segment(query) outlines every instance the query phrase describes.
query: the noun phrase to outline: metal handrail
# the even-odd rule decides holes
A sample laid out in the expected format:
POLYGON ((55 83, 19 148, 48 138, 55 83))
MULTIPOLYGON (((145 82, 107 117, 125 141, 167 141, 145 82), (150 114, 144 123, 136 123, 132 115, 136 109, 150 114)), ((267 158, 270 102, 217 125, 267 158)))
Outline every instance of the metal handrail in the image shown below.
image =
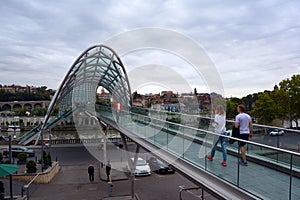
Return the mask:
POLYGON ((35 177, 27 184, 22 187, 21 192, 21 197, 24 197, 24 192, 26 189, 26 199, 29 200, 29 195, 30 197, 29 190, 29 189, 31 185, 40 174, 41 173, 37 173, 35 177))
POLYGON ((204 199, 204 195, 203 188, 199 187, 194 187, 184 188, 184 186, 179 186, 180 190, 179 191, 179 200, 182 200, 182 192, 187 192, 193 190, 197 190, 201 189, 201 194, 202 192, 201 196, 201 199, 204 199))
MULTIPOLYGON (((229 136, 224 135, 221 136, 229 139, 233 139, 237 141, 244 142, 257 146, 282 152, 295 155, 298 156, 300 156, 300 153, 288 150, 275 147, 259 143, 257 143, 252 141, 244 140, 237 138, 229 136)), ((176 125, 189 129, 191 129, 196 131, 200 131, 213 135, 220 136, 220 134, 210 131, 193 127, 191 127, 184 125, 167 121, 152 117, 139 114, 126 111, 122 111, 124 112, 146 118, 152 119, 169 124, 176 125)))
MULTIPOLYGON (((132 107, 137 108, 145 110, 149 110, 157 112, 167 113, 171 114, 170 113, 174 114, 190 116, 199 118, 206 119, 214 120, 213 118, 209 117, 202 116, 189 114, 185 113, 169 112, 170 111, 157 110, 149 108, 143 108, 134 106, 132 107)), ((291 131, 300 133, 300 130, 287 128, 274 126, 258 124, 253 124, 253 126, 256 126, 266 128, 275 129, 279 129, 287 131, 291 131)), ((230 122, 233 123, 236 121, 227 119, 226 122, 230 122)))

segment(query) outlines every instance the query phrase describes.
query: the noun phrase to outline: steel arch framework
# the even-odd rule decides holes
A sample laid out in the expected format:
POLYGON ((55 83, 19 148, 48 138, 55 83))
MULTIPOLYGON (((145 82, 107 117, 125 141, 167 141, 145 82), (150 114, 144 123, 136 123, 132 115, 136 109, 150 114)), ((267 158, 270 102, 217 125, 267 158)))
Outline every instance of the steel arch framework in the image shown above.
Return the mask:
POLYGON ((91 107, 95 106, 95 99, 97 88, 101 86, 111 93, 113 99, 120 102, 125 107, 131 107, 132 105, 131 91, 127 74, 123 64, 121 60, 115 52, 110 48, 104 45, 96 45, 89 48, 80 55, 73 64, 64 79, 59 88, 56 92, 49 106, 42 129, 46 126, 52 113, 56 107, 59 107, 59 116, 63 114, 74 106, 86 107, 91 106, 91 107))

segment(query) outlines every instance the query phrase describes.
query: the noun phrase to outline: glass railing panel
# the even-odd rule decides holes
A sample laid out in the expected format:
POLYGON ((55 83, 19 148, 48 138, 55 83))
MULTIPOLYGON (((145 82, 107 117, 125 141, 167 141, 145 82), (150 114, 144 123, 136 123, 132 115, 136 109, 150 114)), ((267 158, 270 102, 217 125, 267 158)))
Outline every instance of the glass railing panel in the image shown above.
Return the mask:
POLYGON ((300 162, 300 156, 294 155, 293 154, 292 161, 292 167, 293 171, 291 179, 292 182, 291 187, 291 198, 292 200, 296 200, 300 199, 300 166, 299 168, 300 162))
POLYGON ((234 144, 230 145, 227 138, 222 138, 223 141, 224 139, 225 145, 226 153, 224 158, 222 150, 221 141, 221 139, 219 135, 206 134, 205 138, 205 142, 206 150, 205 148, 206 155, 214 156, 212 161, 205 157, 206 167, 205 169, 209 172, 219 177, 224 180, 229 182, 235 185, 237 185, 238 175, 238 149, 233 147, 234 144), (225 168, 221 163, 226 160, 227 165, 225 168), (213 149, 214 145, 216 145, 215 150, 213 154, 213 149))
POLYGON ((161 148, 166 148, 166 147, 168 143, 168 133, 163 130, 153 130, 156 132, 152 133, 155 135, 153 135, 154 139, 154 145, 155 145, 161 148))
MULTIPOLYGON (((278 165, 275 159, 270 159, 269 155, 276 154, 277 152, 268 148, 260 148, 252 147, 252 144, 247 144, 248 149, 256 149, 256 154, 251 153, 247 154, 247 160, 248 166, 239 165, 239 176, 238 183, 239 187, 264 199, 288 199, 289 195, 289 187, 290 179, 289 174, 284 173, 289 170, 289 165, 278 165)), ((283 153, 287 160, 287 162, 291 162, 289 153, 283 153)))
POLYGON ((175 130, 176 128, 174 129, 174 125, 170 126, 171 125, 167 123, 166 125, 165 123, 165 129, 167 133, 167 150, 172 153, 176 154, 177 156, 182 158, 184 154, 184 136, 183 138, 184 133, 180 132, 178 131, 180 130, 175 130))

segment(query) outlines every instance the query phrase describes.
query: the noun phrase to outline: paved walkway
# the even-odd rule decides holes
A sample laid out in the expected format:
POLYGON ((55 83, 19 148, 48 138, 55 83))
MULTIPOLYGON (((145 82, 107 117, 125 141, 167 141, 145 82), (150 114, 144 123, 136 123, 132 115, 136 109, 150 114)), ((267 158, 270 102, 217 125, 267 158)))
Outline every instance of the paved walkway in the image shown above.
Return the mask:
MULTIPOLYGON (((113 182, 112 193, 112 197, 109 197, 108 192, 109 186, 106 181, 102 181, 99 177, 99 165, 97 168, 97 163, 94 163, 95 169, 95 182, 91 183, 89 182, 87 172, 87 166, 83 165, 75 166, 77 165, 63 166, 60 172, 50 184, 44 185, 38 185, 32 190, 30 200, 70 200, 68 199, 77 200, 92 200, 97 199, 102 200, 124 200, 129 199, 129 193, 131 188, 129 180, 121 180, 113 182)), ((179 174, 165 175, 159 175, 154 173, 148 177, 139 177, 135 178, 135 186, 137 195, 143 200, 161 200, 159 199, 171 200, 179 198, 179 186, 190 187, 195 187, 195 185, 180 175, 179 174)), ((200 191, 195 191, 191 192, 187 192, 183 193, 183 200, 198 200, 201 193, 200 191)), ((214 200, 216 199, 206 193, 204 193, 206 200, 214 200)), ((113 170, 112 174, 116 172, 113 170)))
MULTIPOLYGON (((102 179, 106 179, 103 169, 99 171, 99 162, 89 154, 86 148, 82 146, 73 146, 69 147, 65 146, 61 147, 54 147, 51 151, 53 157, 58 157, 62 168, 58 175, 53 180, 50 184, 42 185, 32 185, 34 186, 31 190, 31 195, 30 199, 37 200, 85 200, 104 199, 113 200, 108 197, 108 182, 100 180, 100 174, 102 179), (87 168, 91 162, 95 167, 95 183, 90 183, 88 179, 87 168)), ((177 173, 170 175, 159 175, 153 172, 152 175, 147 177, 135 177, 135 190, 141 200, 157 200, 161 199, 170 200, 179 199, 179 186, 184 185, 185 188, 194 187, 196 185, 177 173)), ((126 164, 122 155, 122 151, 111 144, 109 144, 109 157, 113 168, 111 173, 113 180, 113 184, 112 193, 113 197, 120 196, 124 199, 128 198, 131 188, 130 180, 126 180, 125 172, 126 164), (123 169, 123 171, 119 170, 115 169, 123 169)), ((183 200, 198 200, 201 193, 200 191, 183 192, 183 200)), ((205 192, 205 199, 209 200, 213 200, 215 199, 205 192)), ((129 145, 129 149, 135 152, 135 145, 129 145)))
MULTIPOLYGON (((108 196, 108 186, 107 182, 100 180, 99 175, 99 164, 94 163, 95 169, 95 181, 91 183, 88 179, 87 169, 87 165, 71 166, 62 166, 61 171, 50 184, 44 185, 38 185, 37 190, 33 191, 30 199, 35 200, 51 200, 55 199, 58 200, 75 199, 81 200, 100 199, 108 196), (44 195, 48 193, 50 195, 44 195)), ((128 186, 113 188, 114 195, 123 195, 128 194, 129 189, 128 186)))

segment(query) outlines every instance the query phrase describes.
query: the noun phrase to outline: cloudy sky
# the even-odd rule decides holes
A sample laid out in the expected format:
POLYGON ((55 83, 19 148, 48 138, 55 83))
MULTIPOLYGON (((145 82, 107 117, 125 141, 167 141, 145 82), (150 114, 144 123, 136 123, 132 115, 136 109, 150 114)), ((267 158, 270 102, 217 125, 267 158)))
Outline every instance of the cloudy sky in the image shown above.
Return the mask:
MULTIPOLYGON (((0 35, 0 84, 43 85, 56 89, 73 62, 82 52, 90 46, 101 43, 109 38, 122 32, 145 27, 155 27, 175 31, 192 39, 202 47, 214 63, 222 79, 226 97, 241 96, 267 89, 272 89, 275 84, 300 72, 300 2, 284 0, 280 1, 273 0, 259 1, 230 0, 184 1, 123 1, 119 0, 113 1, 91 0, 79 1, 8 0, 0 2, 0 20, 1 24, 0 35)), ((138 62, 139 66, 146 60, 145 64, 151 64, 148 60, 155 60, 156 64, 170 65, 168 56, 164 53, 152 52, 143 54, 139 52, 135 55, 120 56, 129 72, 138 62)), ((204 81, 195 79, 191 84, 201 90, 204 81)), ((176 66, 188 77, 185 66, 178 61, 176 66)))

